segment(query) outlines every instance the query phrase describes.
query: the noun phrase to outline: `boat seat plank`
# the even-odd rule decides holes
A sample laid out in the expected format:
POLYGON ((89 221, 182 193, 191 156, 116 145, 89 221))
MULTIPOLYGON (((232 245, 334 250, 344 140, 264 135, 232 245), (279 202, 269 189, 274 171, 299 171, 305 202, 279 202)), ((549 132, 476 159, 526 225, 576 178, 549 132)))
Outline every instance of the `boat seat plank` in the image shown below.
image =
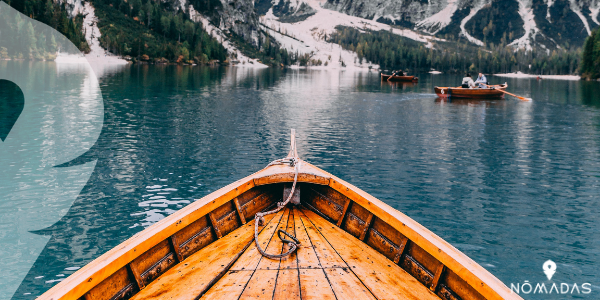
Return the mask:
MULTIPOLYGON (((316 253, 317 257, 322 268, 336 268, 347 267, 347 265, 344 261, 340 256, 330 244, 319 232, 311 222, 307 219, 306 215, 301 213, 300 218, 304 226, 308 236, 316 253)), ((323 219, 328 224, 332 224, 327 221, 323 219)))
MULTIPOLYGON (((237 259, 253 240, 254 234, 254 219, 239 228, 195 253, 163 274, 147 286, 133 297, 131 299, 135 300, 150 299, 195 299, 206 290, 216 277, 226 271, 233 261, 237 259)), ((274 218, 276 223, 283 214, 278 214, 265 216, 265 221, 270 223, 274 218)))
POLYGON ((310 249, 315 251, 321 265, 326 267, 322 269, 325 273, 325 276, 337 299, 349 299, 358 296, 358 299, 376 299, 350 269, 332 246, 314 226, 314 225, 302 212, 297 210, 298 219, 305 226, 304 229, 308 234, 310 241, 314 243, 310 249))
MULTIPOLYGON (((252 244, 236 262, 231 268, 230 270, 253 270, 257 269, 258 264, 262 261, 263 257, 258 250, 254 241, 252 244)), ((275 233, 279 227, 280 229, 280 223, 287 222, 287 218, 285 217, 285 213, 288 213, 288 209, 285 209, 277 213, 277 221, 270 222, 262 231, 258 236, 258 241, 262 249, 268 249, 270 243, 274 238, 278 240, 275 233)))
POLYGON ((278 273, 278 270, 255 270, 251 278, 239 299, 272 299, 273 297, 275 285, 278 273))
POLYGON ((295 300, 300 299, 300 291, 299 274, 298 269, 280 269, 279 272, 273 297, 274 300, 295 300))
MULTIPOLYGON (((293 253, 287 257, 282 258, 280 264, 280 269, 294 269, 298 268, 297 258, 297 254, 298 250, 293 253)), ((286 232, 290 233, 291 235, 296 236, 295 229, 295 223, 300 221, 298 220, 296 221, 297 217, 297 213, 296 209, 292 208, 289 217, 286 232)), ((282 253, 289 251, 290 247, 288 244, 284 244, 283 247, 282 253)))
POLYGON ((221 280, 220 280, 203 295, 200 299, 205 300, 211 300, 209 299, 219 300, 224 298, 224 295, 227 295, 227 298, 233 299, 237 299, 241 294, 246 286, 247 283, 250 279, 254 271, 228 271, 221 280))
POLYGON ((300 284, 301 290, 301 295, 302 299, 309 300, 322 300, 335 300, 336 297, 326 276, 323 269, 299 269, 300 284))
POLYGON ((335 294, 338 299, 376 299, 349 268, 329 268, 324 270, 335 294))
POLYGON ((316 252, 312 243, 305 228, 303 223, 300 218, 300 214, 299 210, 295 209, 294 211, 295 223, 295 231, 296 237, 300 242, 300 247, 297 252, 297 261, 298 268, 303 269, 317 269, 321 268, 316 252))
POLYGON ((440 299, 437 295, 434 294, 399 266, 395 264, 383 255, 365 244, 348 233, 337 227, 310 210, 302 209, 303 214, 302 219, 313 223, 309 225, 319 232, 325 242, 335 246, 335 250, 343 259, 358 278, 371 292, 378 299, 413 299, 417 300, 440 299))

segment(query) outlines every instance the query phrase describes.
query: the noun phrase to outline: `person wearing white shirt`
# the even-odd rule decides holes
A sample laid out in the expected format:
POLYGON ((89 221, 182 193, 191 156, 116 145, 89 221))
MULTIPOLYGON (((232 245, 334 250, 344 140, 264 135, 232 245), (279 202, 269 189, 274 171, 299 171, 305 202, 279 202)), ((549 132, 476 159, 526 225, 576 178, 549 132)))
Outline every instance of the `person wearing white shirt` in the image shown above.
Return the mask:
POLYGON ((475 84, 469 73, 468 74, 467 72, 466 77, 463 78, 462 83, 462 88, 473 88, 477 86, 475 84))

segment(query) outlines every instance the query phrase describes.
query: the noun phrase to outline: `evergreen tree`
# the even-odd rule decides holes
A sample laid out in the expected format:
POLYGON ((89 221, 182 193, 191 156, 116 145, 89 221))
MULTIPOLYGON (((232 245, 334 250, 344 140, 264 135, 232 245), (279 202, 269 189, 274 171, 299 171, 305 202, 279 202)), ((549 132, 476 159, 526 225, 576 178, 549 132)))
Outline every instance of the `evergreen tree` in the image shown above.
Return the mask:
POLYGON ((600 77, 600 34, 597 28, 591 34, 585 41, 584 46, 581 63, 580 71, 583 76, 591 79, 595 79, 600 77))

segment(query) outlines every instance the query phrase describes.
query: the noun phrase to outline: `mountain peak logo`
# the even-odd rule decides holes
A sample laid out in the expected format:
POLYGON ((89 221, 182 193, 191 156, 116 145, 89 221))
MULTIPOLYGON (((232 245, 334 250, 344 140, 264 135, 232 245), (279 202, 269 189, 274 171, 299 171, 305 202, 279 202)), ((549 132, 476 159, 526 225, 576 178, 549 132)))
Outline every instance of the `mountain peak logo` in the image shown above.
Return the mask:
POLYGON ((551 260, 547 260, 543 265, 542 267, 544 272, 549 280, 551 280, 553 276, 556 272, 557 267, 555 263, 551 260))

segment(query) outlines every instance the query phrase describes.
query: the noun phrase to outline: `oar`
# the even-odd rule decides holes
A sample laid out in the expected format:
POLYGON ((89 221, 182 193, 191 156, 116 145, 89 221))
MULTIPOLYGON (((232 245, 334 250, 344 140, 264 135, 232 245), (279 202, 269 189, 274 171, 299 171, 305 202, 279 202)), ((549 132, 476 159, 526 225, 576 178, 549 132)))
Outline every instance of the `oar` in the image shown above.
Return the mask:
MULTIPOLYGON (((522 97, 505 91, 501 89, 496 89, 499 91, 514 97, 519 99, 523 101, 532 101, 532 99, 530 98, 522 97)), ((483 85, 487 87, 489 87, 488 85, 481 83, 483 85)))

